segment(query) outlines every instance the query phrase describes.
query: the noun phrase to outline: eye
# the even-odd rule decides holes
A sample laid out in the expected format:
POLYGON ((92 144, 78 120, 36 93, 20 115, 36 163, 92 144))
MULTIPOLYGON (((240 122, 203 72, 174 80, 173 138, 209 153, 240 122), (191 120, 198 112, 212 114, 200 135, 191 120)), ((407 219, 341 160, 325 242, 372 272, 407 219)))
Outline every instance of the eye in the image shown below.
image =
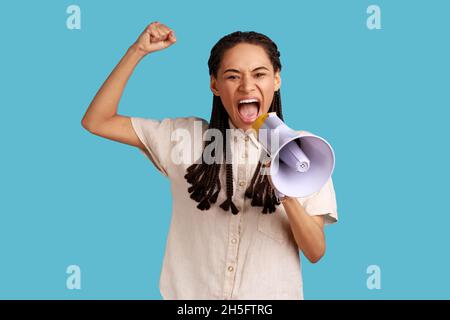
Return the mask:
POLYGON ((256 75, 257 77, 261 77, 267 75, 264 73, 257 73, 256 75))
POLYGON ((236 76, 231 76, 227 77, 227 79, 235 79, 238 77, 236 76))

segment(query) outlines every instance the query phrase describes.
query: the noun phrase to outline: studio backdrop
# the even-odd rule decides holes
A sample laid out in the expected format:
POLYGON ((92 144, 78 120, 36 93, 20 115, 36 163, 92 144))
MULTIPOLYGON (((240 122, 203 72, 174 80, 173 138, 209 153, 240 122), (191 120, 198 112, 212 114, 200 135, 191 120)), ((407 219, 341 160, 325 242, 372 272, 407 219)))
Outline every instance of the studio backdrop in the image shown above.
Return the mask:
POLYGON ((281 53, 282 96, 284 120, 289 127, 318 134, 334 147, 335 163, 333 177, 340 222, 325 228, 327 252, 316 265, 302 258, 305 299, 448 299, 450 281, 448 185, 450 156, 448 127, 450 99, 449 1, 324 1, 135 1, 79 1, 11 1, 2 4, 0 23, 2 47, 0 55, 1 106, 0 211, 0 299, 162 299, 158 286, 172 209, 169 181, 136 148, 92 135, 81 126, 81 119, 100 86, 143 29, 152 21, 161 21, 176 31, 177 43, 166 51, 153 54, 142 61, 130 78, 119 106, 118 114, 155 119, 196 116, 209 120, 212 102, 207 61, 212 47, 221 37, 234 31, 256 31, 267 35, 276 42, 281 53))

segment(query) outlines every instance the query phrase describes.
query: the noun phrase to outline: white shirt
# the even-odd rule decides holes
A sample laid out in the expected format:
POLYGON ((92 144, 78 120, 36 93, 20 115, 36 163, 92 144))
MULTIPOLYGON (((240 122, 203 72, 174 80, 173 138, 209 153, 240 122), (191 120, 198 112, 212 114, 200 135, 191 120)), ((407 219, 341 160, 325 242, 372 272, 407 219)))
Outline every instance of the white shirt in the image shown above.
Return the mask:
MULTIPOLYGON (((198 203, 191 199, 187 190, 190 185, 185 179, 186 169, 201 156, 203 145, 201 141, 203 132, 208 128, 208 122, 197 117, 179 118, 168 118, 160 121, 136 117, 131 117, 132 125, 137 135, 146 148, 145 154, 162 174, 170 179, 173 206, 171 222, 167 240, 159 287, 163 299, 303 299, 303 286, 298 248, 294 239, 284 207, 281 203, 273 214, 261 214, 262 207, 252 207, 244 194, 253 176, 262 148, 254 135, 235 128, 229 120, 231 135, 231 149, 233 156, 233 201, 240 211, 236 216, 218 207, 225 199, 225 170, 221 169, 220 176, 222 188, 216 203, 207 211, 202 211, 196 208, 198 203), (188 135, 193 139, 186 144, 188 135), (181 136, 185 140, 178 140, 181 136)), ((310 196, 298 199, 309 215, 324 215, 326 224, 337 222, 337 206, 333 183, 331 177, 321 190, 310 196)))

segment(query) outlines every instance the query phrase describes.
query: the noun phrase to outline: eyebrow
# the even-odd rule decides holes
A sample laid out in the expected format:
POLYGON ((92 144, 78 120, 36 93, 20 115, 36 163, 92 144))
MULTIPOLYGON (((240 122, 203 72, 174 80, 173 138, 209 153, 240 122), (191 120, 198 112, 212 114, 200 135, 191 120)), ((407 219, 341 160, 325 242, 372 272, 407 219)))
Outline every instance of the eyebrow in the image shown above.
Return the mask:
MULTIPOLYGON (((228 69, 224 71, 223 74, 225 74, 227 72, 233 72, 240 73, 240 71, 236 69, 228 69)), ((261 67, 258 67, 252 70, 252 72, 260 69, 264 69, 268 71, 270 71, 269 69, 263 66, 259 66, 261 67)))

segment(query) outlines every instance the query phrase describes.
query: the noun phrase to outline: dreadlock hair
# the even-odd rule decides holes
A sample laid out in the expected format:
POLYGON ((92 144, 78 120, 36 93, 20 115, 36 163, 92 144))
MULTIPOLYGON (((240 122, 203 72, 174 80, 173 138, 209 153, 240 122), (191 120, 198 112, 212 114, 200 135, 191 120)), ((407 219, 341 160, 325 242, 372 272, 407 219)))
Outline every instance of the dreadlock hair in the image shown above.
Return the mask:
MULTIPOLYGON (((222 162, 224 167, 226 176, 226 200, 219 205, 223 210, 227 211, 231 209, 232 214, 237 214, 239 211, 232 200, 233 194, 233 177, 232 164, 227 161, 221 161, 208 164, 204 160, 204 154, 202 156, 201 162, 192 164, 186 171, 185 178, 191 186, 187 189, 190 194, 190 198, 198 202, 197 208, 201 210, 208 210, 212 204, 216 202, 221 188, 221 183, 219 177, 222 162)), ((238 31, 225 36, 216 43, 212 49, 208 62, 209 74, 217 78, 217 74, 220 64, 225 52, 240 43, 245 43, 259 45, 265 50, 271 62, 275 72, 281 71, 280 54, 276 45, 271 39, 264 35, 256 32, 242 32, 238 31)), ((276 206, 280 204, 270 183, 266 174, 261 174, 262 159, 259 160, 249 186, 245 192, 245 196, 251 199, 251 205, 263 207, 262 213, 272 213, 276 211, 276 206)), ((208 129, 218 129, 221 133, 224 140, 222 144, 226 160, 231 154, 230 143, 227 142, 226 135, 226 130, 229 129, 229 116, 225 109, 219 96, 213 95, 213 106, 208 129)), ((279 118, 283 120, 280 89, 274 93, 274 97, 268 112, 276 112, 279 118)), ((204 150, 213 141, 205 141, 204 150)), ((214 156, 214 149, 211 155, 214 156)))

